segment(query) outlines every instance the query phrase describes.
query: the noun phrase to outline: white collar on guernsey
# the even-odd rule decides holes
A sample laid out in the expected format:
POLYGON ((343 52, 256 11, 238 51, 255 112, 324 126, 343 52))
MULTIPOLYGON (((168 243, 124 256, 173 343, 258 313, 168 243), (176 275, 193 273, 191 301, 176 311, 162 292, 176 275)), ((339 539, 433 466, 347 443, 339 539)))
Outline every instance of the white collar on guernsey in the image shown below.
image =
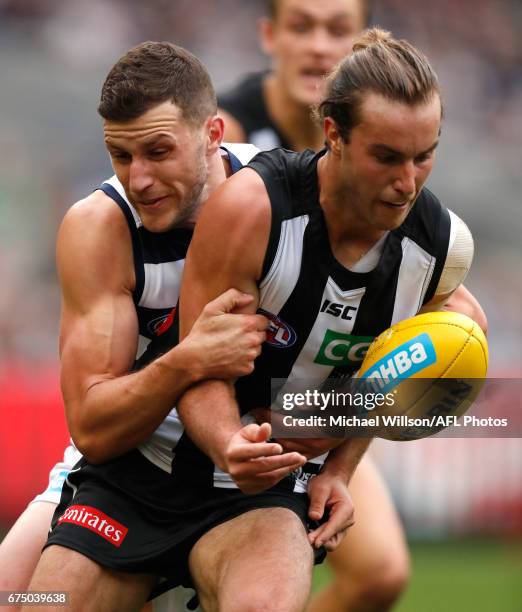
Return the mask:
POLYGON ((349 267, 350 271, 358 273, 367 273, 374 269, 378 263, 384 247, 384 243, 389 232, 386 232, 356 263, 349 267))

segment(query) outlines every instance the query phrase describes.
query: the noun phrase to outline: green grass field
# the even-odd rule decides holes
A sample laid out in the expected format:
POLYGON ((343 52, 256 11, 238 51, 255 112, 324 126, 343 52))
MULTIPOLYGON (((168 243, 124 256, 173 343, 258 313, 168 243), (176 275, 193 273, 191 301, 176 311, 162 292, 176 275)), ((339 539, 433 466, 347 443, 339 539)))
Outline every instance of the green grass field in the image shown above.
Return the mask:
MULTIPOLYGON (((522 612, 522 542, 508 543, 495 540, 453 540, 449 541, 415 542, 410 545, 413 567, 413 574, 409 589, 394 610, 398 612, 522 612)), ((328 568, 323 565, 317 569, 314 578, 314 589, 326 583, 330 575, 328 568)))

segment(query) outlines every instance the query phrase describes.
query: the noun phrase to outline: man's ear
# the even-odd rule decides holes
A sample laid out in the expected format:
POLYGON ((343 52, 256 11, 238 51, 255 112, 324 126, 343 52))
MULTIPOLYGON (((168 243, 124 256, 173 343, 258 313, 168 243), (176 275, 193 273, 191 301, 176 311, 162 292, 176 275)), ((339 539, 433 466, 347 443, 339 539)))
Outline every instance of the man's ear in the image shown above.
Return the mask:
POLYGON ((207 135, 207 153, 213 153, 221 144, 223 140, 224 130, 224 122, 222 118, 217 115, 208 118, 206 123, 207 135))
POLYGON ((275 28, 273 20, 267 17, 262 17, 258 22, 258 27, 259 37, 262 49, 264 53, 268 55, 272 55, 274 50, 274 28, 275 28))
POLYGON ((323 123, 323 128, 325 136, 325 140, 328 148, 334 155, 340 155, 342 143, 344 142, 339 132, 338 127, 335 121, 330 117, 325 117, 323 123))

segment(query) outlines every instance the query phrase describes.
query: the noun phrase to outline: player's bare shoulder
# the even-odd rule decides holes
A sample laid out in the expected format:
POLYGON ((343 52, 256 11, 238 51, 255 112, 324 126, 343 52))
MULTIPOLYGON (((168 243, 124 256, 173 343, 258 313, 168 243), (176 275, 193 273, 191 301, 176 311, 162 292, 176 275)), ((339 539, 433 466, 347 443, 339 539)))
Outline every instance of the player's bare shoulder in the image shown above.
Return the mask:
POLYGON ((248 167, 244 167, 229 178, 215 190, 204 207, 205 216, 221 219, 229 223, 238 224, 238 230, 245 229, 252 225, 262 229, 258 224, 265 225, 270 223, 271 211, 269 197, 264 182, 256 171, 248 167))
POLYGON ((65 215, 59 230, 59 240, 63 234, 80 232, 84 239, 95 238, 106 239, 110 237, 127 237, 130 241, 130 234, 124 214, 116 202, 101 190, 96 190, 84 198, 78 201, 71 206, 65 215))
POLYGON ((269 238, 271 226, 271 205, 265 185, 259 174, 250 168, 246 167, 237 172, 216 189, 204 206, 196 227, 192 245, 204 246, 209 255, 219 253, 221 263, 225 265, 230 259, 230 264, 236 267, 245 266, 253 268, 259 274, 269 238))
POLYGON ((71 206, 64 217, 58 232, 57 243, 57 265, 62 285, 76 284, 75 279, 80 283, 84 279, 98 279, 114 286, 119 285, 131 291, 135 283, 134 276, 131 234, 123 212, 113 199, 108 196, 101 190, 97 190, 71 206))

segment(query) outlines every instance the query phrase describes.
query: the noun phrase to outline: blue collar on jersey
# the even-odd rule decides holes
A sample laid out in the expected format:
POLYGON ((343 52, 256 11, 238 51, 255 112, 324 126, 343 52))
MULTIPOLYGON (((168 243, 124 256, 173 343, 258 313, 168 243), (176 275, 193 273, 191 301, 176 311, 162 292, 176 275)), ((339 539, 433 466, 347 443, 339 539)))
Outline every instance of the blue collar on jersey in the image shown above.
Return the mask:
POLYGON ((229 150, 225 147, 224 146, 220 146, 220 150, 221 149, 227 153, 230 162, 232 174, 238 171, 243 168, 243 165, 236 155, 235 155, 229 150))

